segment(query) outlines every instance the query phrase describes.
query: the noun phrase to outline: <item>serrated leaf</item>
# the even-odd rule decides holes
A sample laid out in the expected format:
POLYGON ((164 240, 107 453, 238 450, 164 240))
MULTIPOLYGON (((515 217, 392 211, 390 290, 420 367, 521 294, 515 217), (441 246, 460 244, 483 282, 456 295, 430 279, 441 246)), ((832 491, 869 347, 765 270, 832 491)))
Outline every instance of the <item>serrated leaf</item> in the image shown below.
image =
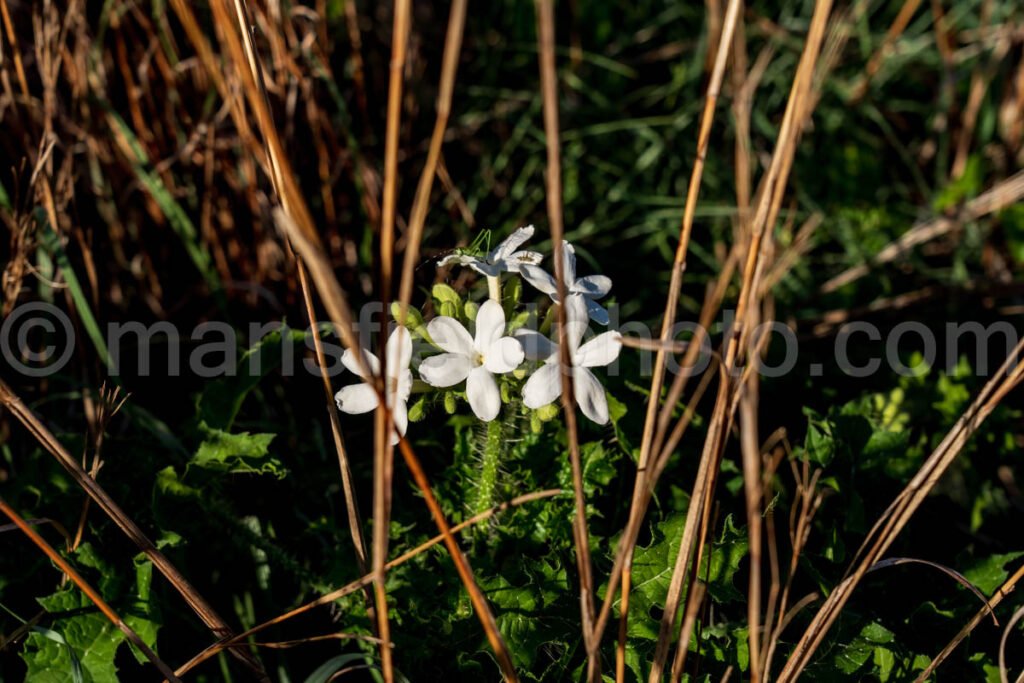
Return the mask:
POLYGON ((286 471, 279 461, 269 456, 268 448, 275 435, 266 433, 251 434, 247 432, 233 434, 221 430, 208 428, 204 423, 201 427, 206 437, 189 464, 210 470, 234 473, 272 474, 280 478, 285 477, 286 471))

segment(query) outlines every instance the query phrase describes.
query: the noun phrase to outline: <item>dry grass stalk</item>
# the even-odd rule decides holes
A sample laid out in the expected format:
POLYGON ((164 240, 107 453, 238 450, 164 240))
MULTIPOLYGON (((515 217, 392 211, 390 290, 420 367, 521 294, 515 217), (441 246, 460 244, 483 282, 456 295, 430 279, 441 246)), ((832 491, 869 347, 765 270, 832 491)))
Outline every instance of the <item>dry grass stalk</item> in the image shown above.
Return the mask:
MULTIPOLYGON (((81 466, 39 419, 4 382, 0 379, 0 403, 25 426, 46 450, 57 459, 75 482, 120 529, 152 562, 154 566, 182 596, 191 608, 218 638, 233 637, 233 631, 221 617, 122 509, 109 496, 105 491, 81 466)), ((257 661, 247 652, 237 651, 237 656, 262 678, 266 677, 257 661)))
MULTIPOLYGON (((306 267, 301 260, 295 259, 303 300, 314 343, 314 347, 331 425, 332 437, 338 458, 349 529, 355 549, 357 565, 364 574, 367 568, 367 553, 357 499, 352 482, 351 469, 344 444, 338 412, 334 399, 316 313, 306 267)), ((235 15, 252 79, 267 100, 263 70, 248 28, 251 24, 244 0, 234 0, 235 15)), ((265 152, 273 170, 270 177, 276 196, 287 212, 291 210, 282 191, 282 174, 283 164, 271 147, 265 152)), ((373 616, 372 595, 368 592, 368 608, 373 616)), ((289 244, 289 253, 295 258, 289 244)))
POLYGON ((1016 347, 997 372, 986 384, 969 407, 903 490, 877 521, 858 551, 845 579, 828 597, 796 645, 779 678, 779 682, 795 680, 804 668, 864 575, 874 566, 906 525, 922 502, 960 452, 964 445, 999 403, 1024 377, 1024 367, 1019 357, 1024 347, 1023 340, 1016 347))
POLYGON ((426 218, 435 176, 438 172, 444 138, 450 113, 466 17, 467 0, 454 0, 451 7, 444 50, 435 124, 431 135, 427 158, 416 191, 407 231, 402 277, 399 293, 400 309, 398 324, 404 324, 408 306, 412 296, 413 282, 426 218))
POLYGON ((914 247, 952 232, 964 223, 1001 210, 1021 200, 1024 196, 1024 171, 1019 171, 1012 176, 1001 181, 985 192, 966 203, 957 216, 934 218, 914 226, 880 251, 869 262, 852 267, 827 281, 821 288, 822 293, 830 293, 868 274, 873 268, 896 260, 904 256, 914 247))
POLYGON ((996 606, 1015 589, 1017 584, 1024 576, 1024 565, 1022 565, 999 587, 987 602, 942 650, 932 660, 916 679, 914 683, 924 683, 931 678, 935 671, 986 616, 990 615, 996 606))
MULTIPOLYGON (((725 437, 732 420, 732 409, 737 385, 732 378, 740 350, 740 336, 750 307, 754 305, 753 296, 758 290, 758 277, 763 267, 763 238, 777 215, 792 159, 808 112, 806 106, 810 94, 815 67, 825 35, 825 30, 832 3, 826 0, 816 4, 804 48, 789 97, 772 161, 758 194, 757 209, 750 226, 751 235, 748 247, 736 315, 737 323, 728 335, 722 371, 724 379, 720 384, 688 509, 680 546, 674 566, 649 679, 653 683, 660 681, 671 640, 684 584, 689 573, 694 545, 698 536, 705 539, 710 517, 710 505, 725 437)), ((698 566, 700 548, 692 566, 698 566)))
MULTIPOLYGON (((348 314, 347 306, 343 306, 344 294, 322 249, 310 243, 296 226, 289 216, 279 209, 275 217, 280 228, 291 240, 296 250, 306 263, 322 300, 331 316, 335 326, 345 325, 345 318, 334 317, 348 314)), ((489 641, 493 646, 504 676, 509 680, 517 680, 507 648, 496 626, 493 614, 476 583, 468 564, 457 544, 441 511, 438 507, 433 519, 445 538, 446 547, 457 552, 450 553, 469 596, 478 596, 479 600, 473 598, 472 602, 489 641)), ((418 459, 406 440, 402 439, 400 444, 403 457, 413 472, 423 474, 418 459)), ((427 485, 422 491, 428 503, 434 497, 425 478, 416 481, 418 485, 427 485)), ((378 382, 377 389, 379 398, 384 406, 381 388, 378 382)), ((351 317, 347 317, 349 328, 351 332, 351 317)))
MULTIPOLYGON (((177 675, 181 676, 212 657, 221 651, 243 641, 253 635, 266 629, 298 616, 318 607, 327 605, 373 583, 374 577, 373 573, 367 573, 359 579, 292 610, 260 624, 230 639, 220 642, 201 652, 177 670, 177 675)), ((499 513, 526 503, 558 496, 566 493, 560 489, 550 489, 522 495, 477 514, 450 528, 449 532, 454 535, 471 526, 487 520, 499 513)), ((395 568, 432 547, 444 542, 446 534, 439 534, 431 539, 389 561, 385 567, 389 570, 395 568)))
MULTIPOLYGON (((385 138, 384 179, 380 233, 380 289, 378 293, 383 306, 383 321, 387 320, 390 300, 394 254, 394 236, 397 196, 398 151, 405 63, 411 20, 411 0, 395 0, 394 10, 385 138)), ((394 676, 385 581, 386 575, 385 567, 389 539, 394 453, 390 438, 394 427, 390 412, 388 392, 383 392, 375 416, 372 561, 377 617, 377 628, 381 643, 380 652, 385 683, 392 683, 394 676)), ((387 378, 386 325, 382 325, 379 341, 380 377, 387 378)))
MULTIPOLYGON (((588 656, 588 681, 600 681, 599 655, 597 645, 598 639, 593 629, 594 619, 594 592, 585 499, 571 367, 572 361, 567 339, 566 310, 564 305, 558 306, 560 364, 563 371, 561 376, 563 413, 565 417, 573 482, 575 509, 573 530, 580 587, 581 625, 588 656)), ((555 64, 555 34, 553 0, 537 0, 538 46, 547 157, 547 208, 552 239, 556 288, 560 302, 565 302, 567 290, 565 280, 564 261, 561 166, 559 138, 557 75, 555 64)))
MULTIPOLYGON (((741 1, 731 0, 726 13, 703 109, 697 143, 697 156, 688 187, 678 246, 675 254, 672 273, 659 338, 661 346, 656 354, 650 393, 641 443, 641 449, 628 520, 621 539, 618 543, 605 598, 594 626, 593 647, 597 647, 604 632, 622 575, 627 566, 631 566, 633 553, 653 484, 648 471, 655 434, 655 427, 666 364, 665 347, 675 320, 688 248, 714 116, 733 35, 739 22, 741 1)), ((663 410, 670 416, 675 403, 667 401, 663 410)), ((692 350, 694 361, 700 346, 698 339, 692 350)), ((680 373, 676 378, 683 382, 687 373, 680 373)))
POLYGON ((181 683, 172 670, 146 645, 135 631, 123 621, 103 599, 101 595, 87 583, 75 569, 54 549, 16 512, 0 497, 0 510, 72 581, 113 625, 118 628, 169 681, 181 683))

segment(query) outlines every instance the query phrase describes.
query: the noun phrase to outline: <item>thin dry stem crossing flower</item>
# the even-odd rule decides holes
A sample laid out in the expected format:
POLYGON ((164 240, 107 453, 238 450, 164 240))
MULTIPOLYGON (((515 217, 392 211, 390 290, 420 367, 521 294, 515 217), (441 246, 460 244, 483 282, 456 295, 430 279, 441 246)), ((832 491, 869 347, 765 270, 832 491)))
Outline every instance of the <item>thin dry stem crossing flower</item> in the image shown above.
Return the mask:
MULTIPOLYGON (((562 204, 562 189, 559 129, 557 73, 555 65, 555 28, 553 0, 536 0, 538 48, 547 156, 547 209, 554 250, 556 290, 559 301, 566 301, 566 282, 562 204)), ((600 666, 594 629, 594 587, 582 469, 575 406, 573 377, 570 370, 562 379, 562 403, 567 432, 574 493, 575 511, 573 528, 580 592, 581 626, 588 657, 587 679, 593 682, 600 681, 600 666)), ((559 348, 561 368, 572 368, 572 361, 568 341, 566 306, 558 306, 559 333, 559 348)))
MULTIPOLYGON (((733 34, 740 19, 740 0, 730 0, 702 115, 697 144, 697 156, 688 187, 678 246, 675 253, 673 267, 659 339, 663 345, 667 342, 675 320, 685 263, 710 136, 716 106, 724 74, 733 34)), ((641 506, 648 484, 646 471, 649 463, 665 368, 666 352, 663 346, 656 355, 637 468, 629 517, 622 539, 618 544, 605 598, 595 622, 591 645, 596 648, 602 637, 624 568, 631 560, 642 522, 641 506)), ((666 404, 666 409, 670 411, 674 407, 666 404)))

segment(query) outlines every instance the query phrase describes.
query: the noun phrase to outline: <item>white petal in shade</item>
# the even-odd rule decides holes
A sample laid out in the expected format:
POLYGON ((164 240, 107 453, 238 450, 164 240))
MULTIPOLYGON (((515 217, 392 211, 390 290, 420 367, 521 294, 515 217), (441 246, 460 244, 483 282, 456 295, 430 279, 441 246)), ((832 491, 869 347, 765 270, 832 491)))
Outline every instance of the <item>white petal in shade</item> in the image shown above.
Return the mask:
POLYGON ((607 326, 610 322, 608 311, 602 306, 592 299, 587 298, 585 303, 589 317, 595 322, 601 325, 607 326))
POLYGON ((392 407, 392 418, 396 433, 392 433, 391 441, 392 445, 397 444, 399 440, 398 435, 400 434, 404 436, 406 432, 408 424, 408 415, 406 402, 404 401, 397 401, 392 407))
POLYGON ((445 351, 468 356, 474 352, 473 340, 462 324, 453 318, 445 316, 439 316, 430 321, 427 326, 428 333, 435 344, 445 351))
POLYGON ((519 273, 522 265, 531 265, 538 266, 544 258, 541 253, 530 251, 521 251, 512 254, 504 259, 505 267, 509 272, 519 273))
POLYGON ((387 375, 397 378, 402 370, 406 370, 411 362, 412 350, 412 342, 410 332, 405 327, 396 327, 390 334, 386 344, 387 360, 387 375))
POLYGON ((413 375, 410 369, 406 369, 398 375, 396 386, 395 393, 399 401, 407 401, 410 395, 413 384, 413 375))
POLYGON ((574 365, 585 367, 594 367, 605 366, 615 361, 619 355, 622 347, 622 338, 620 333, 612 331, 604 333, 595 337, 578 348, 573 358, 574 365))
POLYGON ((478 418, 484 421, 490 421, 496 418, 500 410, 501 402, 499 390, 494 378, 486 368, 481 366, 476 368, 471 371, 467 380, 466 389, 467 398, 474 413, 478 418))
POLYGON ((505 315, 502 306, 494 300, 488 300, 479 309, 476 319, 476 332, 474 342, 474 347, 478 353, 485 354, 495 342, 504 335, 505 323, 505 315))
POLYGON ((503 337, 490 346, 484 356, 484 366, 489 373, 502 374, 510 372, 519 366, 523 361, 525 357, 522 345, 514 337, 503 337))
POLYGON ((488 263, 474 258, 468 265, 474 270, 487 277, 496 277, 502 272, 502 268, 500 262, 496 264, 488 263))
POLYGON ((548 273, 538 266, 528 265, 525 264, 520 266, 519 272, 528 283, 543 293, 553 296, 556 294, 556 286, 555 279, 548 273))
POLYGON ((437 267, 443 267, 455 264, 466 266, 477 260, 475 257, 463 254, 455 253, 451 253, 444 257, 437 263, 437 267))
POLYGON ((449 387, 459 383, 466 379, 473 368, 473 364, 470 358, 462 354, 444 353, 425 359, 419 366, 420 377, 430 385, 438 387, 449 387))
POLYGON ((574 248, 569 242, 563 240, 563 247, 562 251, 563 255, 564 272, 563 275, 567 288, 575 282, 576 278, 576 260, 574 248))
POLYGON ((490 253, 489 258, 490 262, 495 262, 506 259, 510 255, 524 243, 534 235, 534 225, 529 225, 518 229, 502 242, 490 253))
MULTIPOLYGON (((343 366, 351 372, 364 379, 367 379, 360 366, 357 362, 354 354, 350 349, 346 349, 343 354, 341 359, 343 366)), ((371 374, 377 374, 379 371, 379 361, 375 355, 367 351, 363 350, 363 355, 364 361, 371 374)))
POLYGON ((565 300, 566 318, 566 336, 570 351, 574 354, 579 346, 589 325, 589 318, 587 310, 587 301, 581 294, 570 294, 565 300))
POLYGON ((600 275, 591 275, 576 280, 570 288, 571 292, 583 294, 591 298, 601 298, 608 294, 612 287, 612 280, 606 276, 600 275))
POLYGON ((557 345, 552 342, 545 336, 530 330, 520 329, 515 332, 515 337, 521 344, 526 358, 530 360, 535 360, 545 361, 554 356, 557 351, 557 345))
POLYGON ((606 395, 603 387, 593 374, 588 369, 581 367, 574 367, 573 371, 575 399, 586 417, 597 424, 603 425, 607 423, 609 418, 606 395))
POLYGON ((544 365, 533 373, 524 386, 523 391, 523 401, 528 408, 537 409, 554 402, 561 393, 561 368, 560 364, 553 362, 544 365))
POLYGON ((338 407, 342 412, 353 414, 361 414, 374 410, 378 404, 378 398, 374 389, 369 384, 361 383, 344 387, 334 396, 338 407))

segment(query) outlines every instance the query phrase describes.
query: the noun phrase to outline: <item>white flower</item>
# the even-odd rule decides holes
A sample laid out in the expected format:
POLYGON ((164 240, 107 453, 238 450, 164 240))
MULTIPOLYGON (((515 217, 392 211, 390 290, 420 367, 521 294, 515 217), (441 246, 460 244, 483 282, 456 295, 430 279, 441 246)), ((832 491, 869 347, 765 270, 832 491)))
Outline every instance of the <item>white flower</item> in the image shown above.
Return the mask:
MULTIPOLYGON (((609 318, 607 310, 595 301, 608 294, 612 286, 612 281, 606 276, 596 274, 576 279, 576 262, 574 249, 570 243, 563 241, 563 258, 564 268, 563 272, 567 294, 573 295, 578 294, 583 298, 589 317, 599 324, 608 326, 609 318)), ((542 292, 549 295, 553 301, 558 302, 557 285, 554 277, 536 265, 524 264, 521 268, 520 273, 526 281, 542 292)))
MULTIPOLYGON (((572 371, 575 399, 586 417, 598 424, 606 424, 609 418, 606 395, 602 385, 588 368, 608 365, 618 357, 622 345, 620 332, 610 331, 597 336, 581 346, 581 342, 588 325, 586 301, 582 294, 574 293, 566 298, 566 338, 572 363, 572 371)), ((566 371, 561 364, 557 345, 536 331, 518 330, 516 336, 522 344, 527 358, 534 360, 542 360, 546 363, 533 373, 523 388, 523 401, 528 408, 537 409, 554 402, 562 393, 562 374, 566 371)))
POLYGON ((519 272, 521 266, 531 264, 535 265, 540 263, 543 258, 541 254, 531 251, 514 251, 534 234, 534 227, 530 225, 518 229, 485 256, 479 257, 456 253, 448 255, 438 263, 438 267, 454 264, 469 266, 481 274, 490 277, 496 277, 502 272, 519 272))
MULTIPOLYGON (((398 443, 398 434, 404 435, 408 424, 407 403, 413 381, 412 373, 409 369, 412 353, 412 343, 410 335, 404 327, 397 327, 389 336, 385 344, 385 350, 387 361, 386 367, 385 396, 392 413, 392 418, 397 434, 392 434, 392 444, 398 443)), ((351 350, 346 350, 342 357, 342 363, 349 370, 362 378, 365 382, 344 387, 336 394, 335 399, 338 407, 341 411, 351 414, 361 414, 376 409, 379 403, 378 395, 371 383, 373 379, 366 376, 351 350)), ((374 354, 364 350, 363 357, 367 369, 376 376, 380 371, 380 362, 374 354)))
POLYGON ((418 368, 421 378, 429 384, 439 387, 449 387, 465 380, 467 397, 473 411, 480 420, 490 421, 497 417, 501 403, 499 390, 493 375, 511 372, 523 362, 525 352, 517 339, 505 335, 505 315, 501 305, 489 300, 480 307, 476 319, 476 334, 474 339, 460 322, 451 317, 439 316, 426 325, 430 337, 445 353, 425 359, 418 368))

